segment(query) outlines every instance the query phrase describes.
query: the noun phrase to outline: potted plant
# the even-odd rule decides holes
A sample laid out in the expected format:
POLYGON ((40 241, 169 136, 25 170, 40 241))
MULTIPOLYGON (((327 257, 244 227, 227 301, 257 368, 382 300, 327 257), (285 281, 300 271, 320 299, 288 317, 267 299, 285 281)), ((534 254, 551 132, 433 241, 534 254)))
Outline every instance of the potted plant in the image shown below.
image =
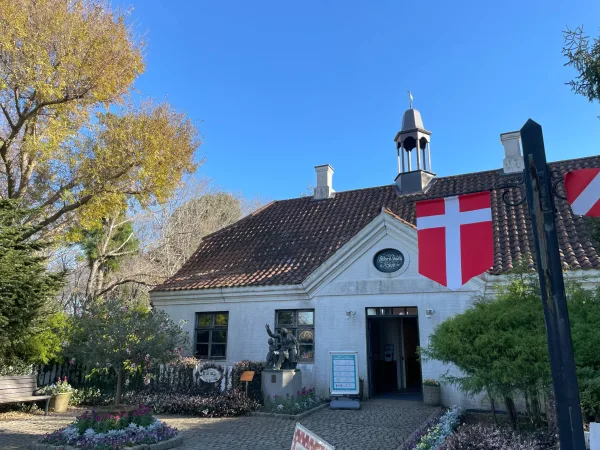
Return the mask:
POLYGON ((440 406, 440 399, 441 395, 440 390, 440 383, 436 380, 430 379, 426 379, 423 383, 423 400, 426 405, 433 406, 440 406))
POLYGON ((40 392, 46 395, 53 395, 49 403, 49 408, 52 408, 56 412, 66 412, 73 390, 72 386, 68 383, 66 375, 61 381, 60 376, 57 382, 51 385, 43 387, 40 392))

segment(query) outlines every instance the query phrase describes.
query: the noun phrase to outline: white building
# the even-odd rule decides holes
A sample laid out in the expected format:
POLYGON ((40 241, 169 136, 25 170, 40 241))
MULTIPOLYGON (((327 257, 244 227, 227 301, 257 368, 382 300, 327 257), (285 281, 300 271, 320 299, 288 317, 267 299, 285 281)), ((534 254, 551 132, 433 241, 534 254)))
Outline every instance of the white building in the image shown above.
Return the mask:
MULTIPOLYGON (((291 328, 300 342, 303 385, 316 387, 320 394, 328 395, 328 351, 358 351, 360 376, 364 378, 367 393, 420 391, 423 378, 439 378, 448 368, 434 361, 420 362, 416 354, 417 346, 427 346, 429 337, 437 324, 469 307, 474 296, 483 293, 521 260, 534 268, 533 241, 526 204, 511 206, 502 200, 504 192, 499 186, 518 182, 523 168, 518 132, 501 134, 504 156, 503 169, 439 178, 433 173, 429 146, 431 133, 425 129, 418 110, 410 109, 405 112, 401 130, 395 137, 399 174, 393 185, 336 193, 332 186, 333 169, 328 165, 316 166, 317 184, 313 196, 273 202, 234 224, 205 238, 198 249, 177 274, 153 290, 151 297, 154 305, 168 312, 174 320, 186 320, 196 356, 202 359, 214 359, 228 366, 239 360, 264 360, 268 350, 265 326, 291 328), (486 273, 454 292, 420 275, 417 269, 417 235, 415 225, 415 200, 486 190, 491 191, 494 234, 494 266, 486 273)), ((568 269, 596 276, 600 261, 583 218, 574 217, 565 200, 557 199, 557 221, 563 264, 568 269)), ((587 167, 600 167, 600 156, 550 163, 550 168, 557 173, 587 167)), ((457 404, 476 408, 481 404, 449 386, 444 386, 441 397, 445 405, 457 404)), ((506 195, 513 204, 524 194, 513 188, 506 195)))

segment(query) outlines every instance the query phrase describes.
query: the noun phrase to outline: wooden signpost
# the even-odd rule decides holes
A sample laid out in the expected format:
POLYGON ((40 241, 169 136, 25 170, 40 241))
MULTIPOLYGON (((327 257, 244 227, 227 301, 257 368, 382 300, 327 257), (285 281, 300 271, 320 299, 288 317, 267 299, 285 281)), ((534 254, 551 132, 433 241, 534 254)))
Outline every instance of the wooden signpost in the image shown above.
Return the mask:
POLYGON ((531 220, 535 244, 537 269, 545 318, 547 337, 556 407, 560 446, 561 449, 585 450, 583 425, 574 357, 561 262, 555 222, 555 212, 554 193, 547 164, 541 126, 530 118, 520 130, 522 140, 524 164, 524 174, 529 214, 531 220))
POLYGON ((252 382, 255 372, 253 371, 244 371, 240 377, 240 381, 244 381, 246 385, 245 386, 246 398, 248 395, 248 382, 252 382))

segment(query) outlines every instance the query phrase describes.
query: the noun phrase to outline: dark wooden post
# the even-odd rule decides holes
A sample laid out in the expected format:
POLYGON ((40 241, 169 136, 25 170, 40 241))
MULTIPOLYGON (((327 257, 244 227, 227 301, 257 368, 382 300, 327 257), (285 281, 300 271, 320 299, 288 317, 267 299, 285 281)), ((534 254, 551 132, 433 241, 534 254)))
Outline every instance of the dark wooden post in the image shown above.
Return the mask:
POLYGON ((556 402, 556 408, 560 445, 561 449, 585 450, 583 426, 570 328, 562 269, 555 223, 555 208, 553 191, 547 166, 542 130, 541 126, 530 118, 520 130, 523 145, 524 171, 528 205, 535 241, 536 259, 545 318, 553 384, 556 402))

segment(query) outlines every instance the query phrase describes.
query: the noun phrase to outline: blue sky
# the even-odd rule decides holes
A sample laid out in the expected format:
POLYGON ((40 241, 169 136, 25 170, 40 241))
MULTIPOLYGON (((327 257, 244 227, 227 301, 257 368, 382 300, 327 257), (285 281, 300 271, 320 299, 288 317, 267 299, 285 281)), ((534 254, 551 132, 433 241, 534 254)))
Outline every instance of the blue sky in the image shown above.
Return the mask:
POLYGON ((209 177, 223 189, 265 199, 280 199, 298 196, 315 182, 314 166, 327 163, 334 167, 334 189, 340 191, 392 183, 397 173, 393 139, 400 126, 403 112, 408 108, 407 90, 411 90, 426 127, 431 131, 432 167, 439 176, 499 168, 504 154, 498 134, 519 129, 529 117, 542 124, 549 161, 600 153, 600 107, 573 93, 563 84, 574 76, 574 70, 564 67, 562 29, 584 25, 589 35, 599 35, 600 6, 596 0, 500 1, 338 1, 207 1, 119 0, 116 5, 133 6, 132 21, 147 43, 147 72, 135 82, 137 90, 156 99, 166 99, 197 122, 204 140, 199 153, 207 159, 197 176, 209 177))

